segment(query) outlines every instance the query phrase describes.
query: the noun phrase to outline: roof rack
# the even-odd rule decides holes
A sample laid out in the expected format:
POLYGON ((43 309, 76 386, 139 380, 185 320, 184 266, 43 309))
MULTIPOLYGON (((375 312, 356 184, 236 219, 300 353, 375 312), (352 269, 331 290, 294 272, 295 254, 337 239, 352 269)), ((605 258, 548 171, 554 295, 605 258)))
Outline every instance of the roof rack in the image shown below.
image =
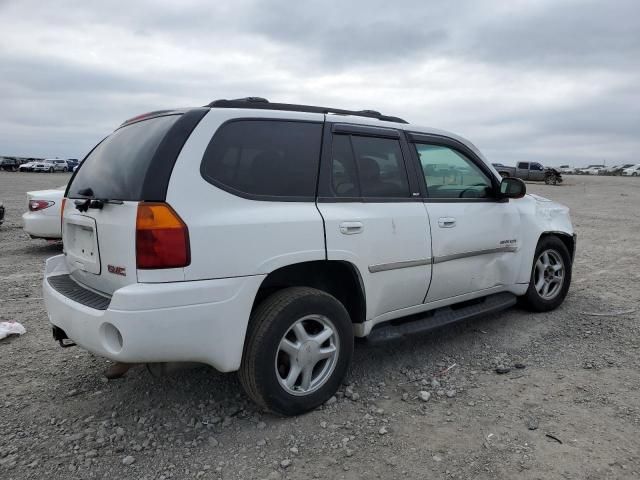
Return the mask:
POLYGON ((402 123, 409 123, 403 119, 398 117, 384 115, 379 112, 372 110, 361 110, 357 111, 325 107, 304 105, 280 103, 270 103, 267 99, 259 97, 246 97, 244 98, 228 100, 226 99, 215 100, 205 106, 213 108, 241 108, 289 111, 316 113, 321 113, 325 114, 330 113, 344 115, 350 115, 377 119, 383 121, 402 123))

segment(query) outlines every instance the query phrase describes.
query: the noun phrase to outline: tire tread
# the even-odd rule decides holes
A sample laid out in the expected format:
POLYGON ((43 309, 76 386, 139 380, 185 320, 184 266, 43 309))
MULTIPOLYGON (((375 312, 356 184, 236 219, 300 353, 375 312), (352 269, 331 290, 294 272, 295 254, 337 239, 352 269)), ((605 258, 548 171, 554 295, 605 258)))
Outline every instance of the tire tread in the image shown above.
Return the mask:
POLYGON ((311 295, 331 298, 335 300, 331 295, 319 290, 307 287, 290 287, 276 292, 262 301, 252 314, 249 322, 241 366, 238 373, 240 382, 249 397, 263 409, 271 411, 266 400, 262 395, 258 387, 256 370, 258 349, 256 346, 262 342, 272 322, 279 313, 290 304, 300 298, 311 295))

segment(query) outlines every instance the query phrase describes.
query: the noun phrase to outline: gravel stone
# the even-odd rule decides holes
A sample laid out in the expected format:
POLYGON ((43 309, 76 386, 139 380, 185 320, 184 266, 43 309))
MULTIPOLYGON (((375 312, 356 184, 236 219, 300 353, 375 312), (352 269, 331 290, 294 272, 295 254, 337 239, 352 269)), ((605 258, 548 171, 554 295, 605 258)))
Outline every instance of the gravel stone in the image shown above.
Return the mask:
POLYGON ((427 391, 419 391, 418 394, 419 399, 425 402, 429 401, 431 397, 431 393, 427 391))

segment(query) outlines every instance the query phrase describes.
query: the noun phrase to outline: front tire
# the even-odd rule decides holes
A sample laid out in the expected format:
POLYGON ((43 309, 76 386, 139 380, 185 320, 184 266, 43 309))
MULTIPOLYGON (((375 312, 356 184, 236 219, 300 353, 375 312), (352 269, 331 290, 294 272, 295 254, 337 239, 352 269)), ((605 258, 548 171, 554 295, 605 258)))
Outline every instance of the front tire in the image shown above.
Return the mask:
POLYGON ((287 416, 300 414, 316 408, 330 398, 338 389, 349 367, 352 357, 354 340, 352 323, 348 313, 342 304, 332 296, 322 291, 304 287, 294 287, 281 290, 264 300, 252 314, 239 373, 240 382, 251 399, 259 405, 273 412, 287 416))
POLYGON ((522 301, 527 308, 536 312, 550 311, 558 307, 565 299, 570 285, 572 272, 572 261, 568 250, 564 243, 556 236, 545 236, 539 242, 535 252, 529 286, 526 294, 522 297, 522 301))

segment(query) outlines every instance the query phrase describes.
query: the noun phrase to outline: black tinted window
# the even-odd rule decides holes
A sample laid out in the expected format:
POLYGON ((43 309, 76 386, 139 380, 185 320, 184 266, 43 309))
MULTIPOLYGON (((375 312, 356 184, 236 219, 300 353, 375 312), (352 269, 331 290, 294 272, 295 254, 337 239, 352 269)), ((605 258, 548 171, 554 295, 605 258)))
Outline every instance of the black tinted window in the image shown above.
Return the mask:
POLYGON ((332 150, 332 190, 336 197, 359 197, 359 192, 357 176, 349 135, 337 135, 333 137, 332 150))
POLYGON ((529 163, 525 162, 521 162, 517 164, 517 168, 524 169, 528 169, 529 167, 529 163))
POLYGON ((322 125, 318 123, 283 121, 255 120, 231 121, 219 128, 205 151, 202 166, 203 177, 216 185, 236 192, 262 196, 293 197, 303 199, 314 198, 320 151, 322 125))
POLYGON ((82 197, 78 191, 90 188, 96 198, 120 200, 141 200, 143 182, 152 159, 160 143, 170 128, 181 117, 177 115, 170 115, 142 121, 120 128, 100 143, 83 162, 82 166, 77 172, 69 189, 67 196, 72 198, 82 197))
POLYGON ((358 173, 361 192, 362 197, 409 197, 408 181, 399 141, 394 139, 358 136, 351 136, 358 173))

